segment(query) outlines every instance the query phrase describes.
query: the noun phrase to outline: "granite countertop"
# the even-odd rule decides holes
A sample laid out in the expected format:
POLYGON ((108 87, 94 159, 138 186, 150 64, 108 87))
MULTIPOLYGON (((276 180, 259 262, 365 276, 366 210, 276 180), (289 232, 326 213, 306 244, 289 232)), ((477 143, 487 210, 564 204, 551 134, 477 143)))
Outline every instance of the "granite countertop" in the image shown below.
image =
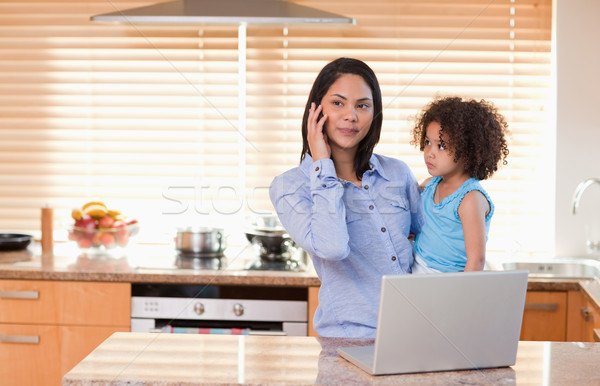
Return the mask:
MULTIPOLYGON (((160 245, 139 245, 131 249, 126 257, 117 258, 91 257, 82 254, 69 243, 55 245, 54 255, 43 255, 37 243, 22 251, 0 252, 0 279, 35 280, 93 281, 114 282, 190 284, 211 284, 289 286, 307 287, 320 285, 320 281, 309 260, 303 270, 298 272, 281 271, 249 270, 244 268, 258 259, 251 248, 226 249, 226 257, 223 261, 223 269, 218 270, 202 269, 186 269, 176 268, 176 254, 172 246, 160 245)), ((564 291, 580 289, 580 279, 534 278, 530 277, 527 290, 542 291, 564 291)))
POLYGON ((204 384, 341 384, 349 385, 376 384, 414 384, 421 385, 474 384, 540 384, 567 385, 600 384, 600 375, 596 365, 600 360, 600 343, 528 342, 519 342, 516 365, 494 369, 380 376, 371 376, 337 355, 336 348, 372 344, 374 340, 329 338, 203 335, 134 333, 115 333, 63 377, 63 386, 86 385, 181 385, 204 384))
POLYGON ((258 259, 251 248, 241 248, 228 252, 221 262, 223 269, 187 269, 177 268, 177 255, 173 248, 165 245, 139 245, 129 251, 127 255, 119 258, 100 256, 89 256, 82 254, 70 244, 55 245, 54 254, 42 254, 39 245, 35 244, 22 251, 0 252, 0 279, 123 282, 138 283, 209 284, 288 286, 308 287, 320 285, 320 281, 310 263, 306 264, 301 271, 273 271, 244 269, 258 259))

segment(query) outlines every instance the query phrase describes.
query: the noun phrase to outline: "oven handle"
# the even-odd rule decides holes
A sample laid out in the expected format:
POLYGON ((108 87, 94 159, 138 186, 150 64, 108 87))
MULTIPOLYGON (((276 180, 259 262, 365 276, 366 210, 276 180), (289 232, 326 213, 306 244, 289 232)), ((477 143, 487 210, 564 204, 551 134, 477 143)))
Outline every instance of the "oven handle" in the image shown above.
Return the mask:
POLYGON ((287 336, 287 333, 284 331, 268 331, 254 330, 250 330, 248 334, 249 335, 253 335, 272 336, 287 336))

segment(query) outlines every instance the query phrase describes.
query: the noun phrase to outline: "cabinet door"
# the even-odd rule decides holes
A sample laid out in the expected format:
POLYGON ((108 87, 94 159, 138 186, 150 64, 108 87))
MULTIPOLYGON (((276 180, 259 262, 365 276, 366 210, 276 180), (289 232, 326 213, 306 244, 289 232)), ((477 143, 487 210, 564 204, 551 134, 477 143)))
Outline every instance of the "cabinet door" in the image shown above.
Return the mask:
POLYGON ((595 342, 594 329, 600 327, 600 312, 587 298, 582 291, 568 291, 568 298, 567 341, 586 342, 595 342))
POLYGON ((116 332, 130 332, 130 327, 98 326, 90 327, 86 326, 67 326, 59 328, 60 336, 60 351, 61 355, 60 366, 60 374, 61 378, 76 365, 80 362, 111 335, 116 332))
POLYGON ((567 293, 562 291, 528 291, 527 294, 522 326, 521 331, 520 340, 537 341, 565 341, 566 337, 567 307, 567 293))
POLYGON ((29 385, 57 385, 62 375, 60 374, 59 328, 55 326, 39 325, 14 325, 0 324, 0 335, 2 342, 0 342, 0 378, 5 386, 29 385))
POLYGON ((586 335, 586 321, 583 313, 586 306, 585 297, 581 291, 569 291, 568 294, 567 328, 566 341, 577 342, 589 341, 586 335))
POLYGON ((129 283, 70 282, 37 281, 25 280, 0 280, 0 323, 26 324, 31 323, 83 325, 89 324, 98 325, 129 326, 131 305, 130 300, 131 287, 129 283))
POLYGON ((314 331, 313 320, 316 309, 318 306, 318 295, 320 287, 308 287, 308 336, 318 337, 319 335, 314 331))
POLYGON ((589 300, 585 299, 583 306, 579 310, 578 314, 581 320, 583 331, 582 337, 581 341, 590 342, 596 341, 595 334, 595 329, 600 328, 600 312, 589 300))
POLYGON ((113 333, 118 331, 127 332, 128 328, 68 326, 66 327, 46 325, 26 325, 0 324, 0 383, 4 386, 39 385, 57 386, 61 384, 62 376, 88 355, 95 348, 113 333))

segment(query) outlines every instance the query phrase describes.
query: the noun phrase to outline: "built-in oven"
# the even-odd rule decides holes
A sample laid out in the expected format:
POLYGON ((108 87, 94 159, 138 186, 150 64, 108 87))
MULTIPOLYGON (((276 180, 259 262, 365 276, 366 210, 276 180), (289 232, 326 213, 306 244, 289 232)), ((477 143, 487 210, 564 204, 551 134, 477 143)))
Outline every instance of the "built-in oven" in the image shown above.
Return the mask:
POLYGON ((154 332, 228 334, 307 336, 308 330, 308 292, 306 288, 215 285, 141 284, 132 284, 131 319, 131 332, 154 332))

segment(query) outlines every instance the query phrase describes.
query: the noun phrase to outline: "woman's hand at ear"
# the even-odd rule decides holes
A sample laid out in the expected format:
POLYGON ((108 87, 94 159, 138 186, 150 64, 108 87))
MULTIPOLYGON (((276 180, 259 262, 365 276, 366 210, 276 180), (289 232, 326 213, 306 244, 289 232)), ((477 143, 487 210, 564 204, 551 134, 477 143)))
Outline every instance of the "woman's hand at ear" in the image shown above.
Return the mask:
POLYGON ((319 120, 319 116, 322 111, 322 107, 320 104, 317 108, 314 102, 313 102, 309 111, 307 123, 307 138, 312 158, 315 161, 322 159, 330 158, 331 154, 331 150, 328 141, 327 136, 324 129, 324 125, 327 119, 327 115, 323 115, 319 120))

